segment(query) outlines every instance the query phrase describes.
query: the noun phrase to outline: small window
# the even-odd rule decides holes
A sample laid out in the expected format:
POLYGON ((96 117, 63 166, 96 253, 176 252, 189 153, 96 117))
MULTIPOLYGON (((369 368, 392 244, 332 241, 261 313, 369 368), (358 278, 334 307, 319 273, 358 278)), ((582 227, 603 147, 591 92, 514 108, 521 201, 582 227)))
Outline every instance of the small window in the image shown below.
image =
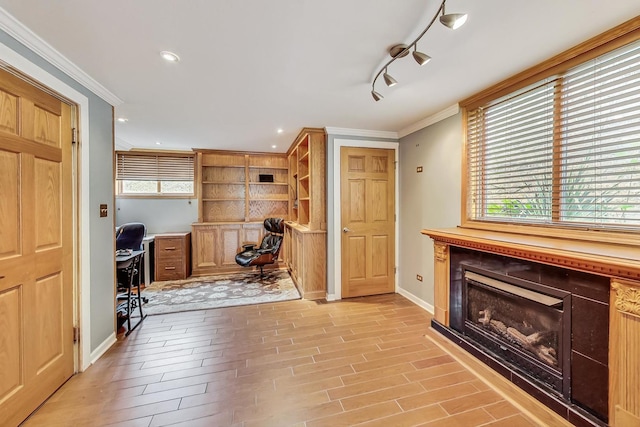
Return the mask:
POLYGON ((116 186, 118 195, 135 196, 159 196, 163 197, 194 196, 194 154, 122 152, 116 152, 116 186))

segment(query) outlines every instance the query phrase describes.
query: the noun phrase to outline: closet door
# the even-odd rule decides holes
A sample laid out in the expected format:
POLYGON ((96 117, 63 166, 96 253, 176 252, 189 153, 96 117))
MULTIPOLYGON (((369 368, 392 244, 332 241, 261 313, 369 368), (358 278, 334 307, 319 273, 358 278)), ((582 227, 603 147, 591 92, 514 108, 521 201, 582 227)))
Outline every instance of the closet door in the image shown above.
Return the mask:
POLYGON ((341 147, 341 207, 342 245, 342 297, 352 297, 395 292, 395 185, 394 150, 363 148, 341 147))
POLYGON ((0 178, 0 361, 0 419, 3 425, 12 426, 20 423, 74 373, 72 249, 71 107, 5 71, 0 69, 0 178))

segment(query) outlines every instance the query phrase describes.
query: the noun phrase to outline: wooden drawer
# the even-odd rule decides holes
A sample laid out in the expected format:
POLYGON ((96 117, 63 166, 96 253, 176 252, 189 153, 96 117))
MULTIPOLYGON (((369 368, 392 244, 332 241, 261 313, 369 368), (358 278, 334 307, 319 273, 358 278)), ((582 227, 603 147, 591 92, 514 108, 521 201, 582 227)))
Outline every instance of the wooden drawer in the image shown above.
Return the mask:
POLYGON ((185 278, 184 272, 185 268, 183 260, 179 259, 174 260, 166 260, 156 264, 156 280, 162 281, 167 280, 179 280, 185 278))
POLYGON ((159 281, 187 279, 191 272, 191 263, 190 256, 191 244, 190 233, 170 233, 172 234, 155 235, 155 280, 159 281))
POLYGON ((185 250, 184 243, 184 239, 171 237, 172 238, 163 238, 156 240, 156 244, 155 249, 156 253, 160 258, 169 257, 174 257, 183 258, 185 250))

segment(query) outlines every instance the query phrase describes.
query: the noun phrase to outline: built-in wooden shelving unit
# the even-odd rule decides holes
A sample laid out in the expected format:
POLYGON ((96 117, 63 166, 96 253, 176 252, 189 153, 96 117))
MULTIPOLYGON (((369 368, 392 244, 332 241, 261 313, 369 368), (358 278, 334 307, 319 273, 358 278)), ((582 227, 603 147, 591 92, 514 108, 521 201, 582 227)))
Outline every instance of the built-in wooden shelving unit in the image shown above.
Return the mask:
POLYGON ((287 266, 303 297, 307 299, 321 299, 326 297, 326 136, 323 129, 304 128, 294 141, 288 151, 289 183, 292 190, 289 205, 289 219, 285 227, 284 256, 287 266))
POLYGON ((288 219, 292 192, 289 181, 289 160, 285 154, 224 151, 213 150, 195 150, 197 154, 199 199, 198 222, 192 225, 193 275, 203 275, 242 270, 235 262, 235 255, 245 243, 259 243, 264 233, 262 223, 265 218, 274 217, 288 219))

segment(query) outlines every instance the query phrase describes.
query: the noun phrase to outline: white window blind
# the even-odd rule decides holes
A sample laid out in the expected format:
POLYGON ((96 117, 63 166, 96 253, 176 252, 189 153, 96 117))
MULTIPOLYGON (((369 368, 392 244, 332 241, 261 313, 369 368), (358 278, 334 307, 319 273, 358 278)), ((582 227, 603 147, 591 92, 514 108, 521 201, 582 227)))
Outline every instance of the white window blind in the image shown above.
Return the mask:
POLYGON ((546 80, 537 83, 467 112, 467 167, 468 183, 467 206, 470 219, 490 221, 568 225, 602 228, 640 228, 640 42, 634 42, 546 80))
POLYGON ((118 152, 116 160, 116 180, 141 181, 194 181, 194 155, 186 155, 152 154, 142 153, 118 152))

